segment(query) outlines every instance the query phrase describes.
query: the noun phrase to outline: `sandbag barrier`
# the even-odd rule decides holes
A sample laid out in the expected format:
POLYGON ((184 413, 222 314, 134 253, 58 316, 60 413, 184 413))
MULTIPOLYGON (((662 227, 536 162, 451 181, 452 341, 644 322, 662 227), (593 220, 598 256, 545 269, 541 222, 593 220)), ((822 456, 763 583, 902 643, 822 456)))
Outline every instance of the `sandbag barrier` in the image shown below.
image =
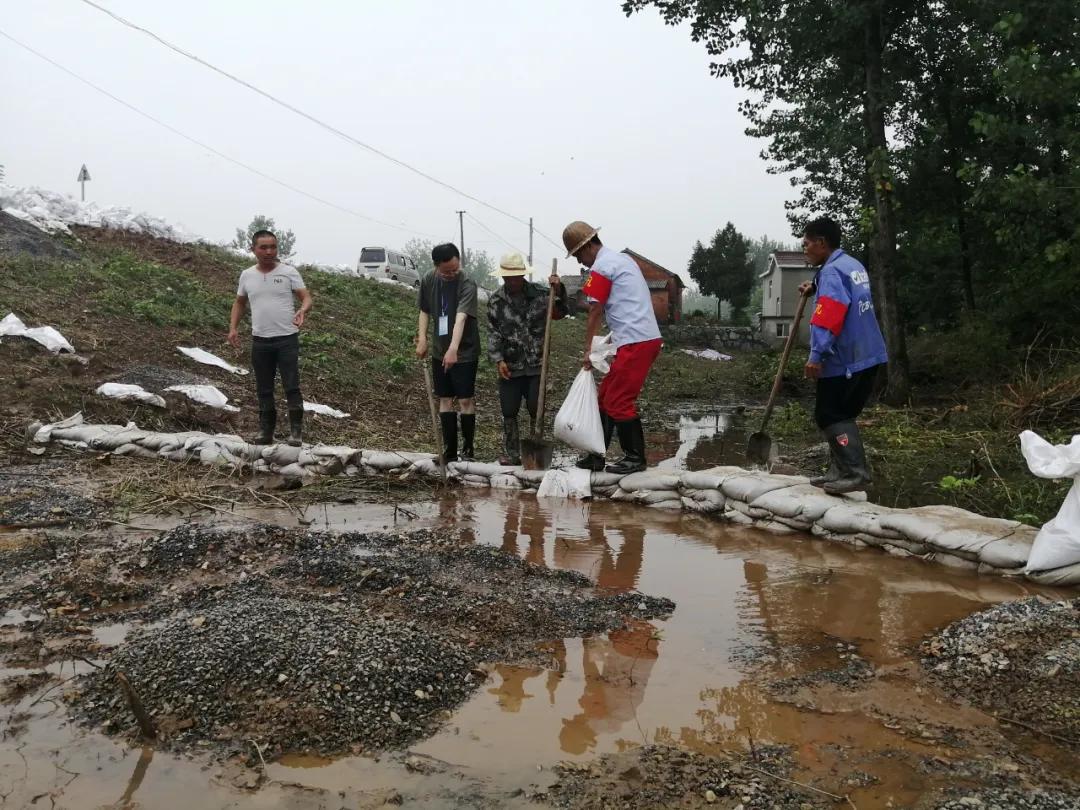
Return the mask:
MULTIPOLYGON (((1015 521, 981 516, 956 507, 941 505, 899 509, 866 502, 864 493, 835 497, 809 484, 806 477, 777 474, 722 465, 705 471, 670 472, 653 470, 622 476, 604 472, 592 473, 588 479, 592 495, 659 509, 685 510, 780 534, 801 533, 858 548, 873 546, 897 557, 914 557, 978 573, 1022 577, 1042 585, 1080 586, 1080 563, 1042 571, 1027 571, 1026 563, 1038 529, 1015 521)), ((312 445, 301 447, 251 445, 238 436, 191 432, 165 433, 142 430, 133 425, 84 424, 81 413, 55 424, 31 424, 27 435, 33 445, 54 444, 146 458, 199 463, 231 470, 302 478, 331 475, 440 476, 434 454, 360 449, 344 446, 312 445)), ((448 478, 465 486, 536 492, 546 473, 490 463, 454 462, 448 465, 448 478)))

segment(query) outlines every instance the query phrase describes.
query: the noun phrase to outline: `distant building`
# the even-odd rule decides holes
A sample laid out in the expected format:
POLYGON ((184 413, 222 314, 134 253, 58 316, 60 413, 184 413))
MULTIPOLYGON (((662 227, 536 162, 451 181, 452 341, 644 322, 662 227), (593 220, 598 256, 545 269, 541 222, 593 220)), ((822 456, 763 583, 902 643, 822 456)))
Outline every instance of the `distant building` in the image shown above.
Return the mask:
MULTIPOLYGON (((813 280, 816 270, 807 261, 803 253, 794 251, 777 251, 770 254, 766 271, 759 276, 762 282, 762 314, 761 318, 762 338, 772 345, 781 345, 789 334, 799 300, 798 286, 803 282, 813 280)), ((810 330, 809 321, 812 314, 808 306, 804 313, 796 343, 804 346, 809 344, 810 330)))

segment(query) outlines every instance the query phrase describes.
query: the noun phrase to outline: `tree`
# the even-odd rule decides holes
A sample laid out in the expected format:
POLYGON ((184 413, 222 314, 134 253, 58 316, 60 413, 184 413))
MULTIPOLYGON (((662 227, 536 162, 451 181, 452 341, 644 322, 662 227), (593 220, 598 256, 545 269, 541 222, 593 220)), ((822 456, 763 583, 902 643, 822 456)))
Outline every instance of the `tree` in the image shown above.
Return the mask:
POLYGON ((901 94, 915 71, 901 43, 910 37, 906 32, 934 0, 856 0, 846 3, 818 0, 791 3, 784 0, 624 0, 623 7, 627 14, 655 5, 669 25, 690 21, 693 41, 703 42, 714 61, 711 66, 712 75, 726 77, 753 94, 739 106, 751 123, 748 134, 771 139, 765 155, 779 162, 778 170, 798 170, 797 183, 805 188, 801 200, 788 208, 794 223, 799 226, 807 217, 800 204, 821 213, 839 213, 846 222, 858 221, 869 242, 869 264, 890 353, 887 398, 896 401, 908 398, 909 378, 905 333, 897 295, 893 160, 887 133, 901 94))
MULTIPOLYGON (((484 250, 468 250, 462 265, 462 272, 476 283, 478 287, 491 291, 496 289, 498 282, 494 275, 495 263, 491 256, 484 250)), ((402 252, 413 259, 422 276, 432 269, 431 251, 435 243, 430 240, 412 238, 406 242, 402 252)))
POLYGON ((717 297, 717 320, 721 318, 721 301, 728 301, 732 308, 732 321, 745 321, 744 314, 754 282, 753 264, 750 254, 750 245, 744 236, 737 231, 732 223, 728 222, 723 229, 716 232, 707 249, 700 241, 695 244, 688 267, 688 273, 697 284, 702 295, 717 297))
POLYGON ((252 237, 258 230, 267 230, 276 233, 278 244, 278 254, 281 259, 287 259, 294 255, 296 237, 292 230, 279 230, 275 228, 275 222, 273 218, 262 215, 256 215, 246 229, 238 228, 236 232, 236 237, 230 246, 243 250, 249 250, 252 245, 252 237))

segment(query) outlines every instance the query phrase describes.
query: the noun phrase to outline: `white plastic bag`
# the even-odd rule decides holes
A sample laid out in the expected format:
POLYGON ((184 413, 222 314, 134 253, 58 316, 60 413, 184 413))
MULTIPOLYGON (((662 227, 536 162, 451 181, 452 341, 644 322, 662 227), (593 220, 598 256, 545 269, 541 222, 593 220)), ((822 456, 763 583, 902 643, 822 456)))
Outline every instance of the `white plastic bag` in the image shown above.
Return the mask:
POLYGON ((590 370, 582 369, 576 377, 564 402, 560 408, 554 420, 554 436, 577 449, 602 455, 606 453, 598 403, 596 384, 590 370))
POLYGON ((197 362, 218 367, 237 375, 248 375, 248 370, 231 364, 218 356, 198 347, 185 347, 177 346, 178 351, 189 357, 197 362))
POLYGON ((602 375, 606 375, 610 369, 610 362, 614 357, 617 351, 617 347, 612 342, 610 333, 603 336, 594 336, 593 338, 589 356, 590 361, 594 368, 602 375))
POLYGON ((213 385, 175 385, 167 387, 164 391, 177 392, 200 404, 230 412, 239 412, 239 408, 228 403, 228 397, 213 385))
POLYGON ((142 386, 109 382, 101 384, 94 393, 107 397, 125 400, 133 400, 165 409, 166 405, 164 398, 145 390, 142 386))
POLYGON ((1022 452, 1031 472, 1037 476, 1050 479, 1073 478, 1073 483, 1057 515, 1041 528, 1033 544, 1027 561, 1026 572, 1044 571, 1080 563, 1080 435, 1074 436, 1068 445, 1052 445, 1032 431, 1024 431, 1020 436, 1022 452))

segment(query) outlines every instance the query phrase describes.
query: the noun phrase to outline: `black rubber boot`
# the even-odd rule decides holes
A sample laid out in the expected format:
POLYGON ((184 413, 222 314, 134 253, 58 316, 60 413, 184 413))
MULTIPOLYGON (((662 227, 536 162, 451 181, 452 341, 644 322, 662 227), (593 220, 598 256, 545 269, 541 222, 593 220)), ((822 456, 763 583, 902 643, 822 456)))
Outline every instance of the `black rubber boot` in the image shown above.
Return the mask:
POLYGON ((831 442, 835 440, 838 464, 841 469, 841 477, 836 480, 825 483, 823 489, 830 494, 842 494, 862 490, 872 480, 866 460, 865 452, 857 425, 854 421, 847 421, 828 426, 827 431, 831 442))
POLYGON ((498 459, 498 463, 505 466, 517 466, 521 464, 519 425, 517 417, 510 418, 503 417, 503 434, 504 454, 498 459))
POLYGON ((463 414, 460 417, 462 440, 462 447, 460 458, 463 461, 475 461, 474 443, 476 420, 476 414, 463 414))
POLYGON ((607 467, 607 472, 623 475, 646 470, 645 447, 645 441, 642 422, 639 417, 634 419, 615 423, 620 443, 624 452, 624 457, 619 461, 607 467))
POLYGON ((287 441, 288 445, 295 447, 300 447, 303 443, 303 422, 304 412, 302 408, 297 409, 289 409, 288 413, 290 429, 290 434, 287 441))
MULTIPOLYGON (((594 453, 587 453, 579 457, 575 464, 576 467, 586 469, 595 472, 603 471, 606 463, 605 456, 594 453)), ((606 413, 600 412, 601 420, 604 436, 603 435, 605 450, 610 443, 611 438, 614 431, 615 423, 606 413)))
POLYGON ((448 462, 457 461, 458 440, 457 429, 457 413, 453 411, 439 413, 444 444, 443 455, 444 461, 448 462))
POLYGON ((838 461, 837 448, 834 437, 826 433, 830 450, 830 460, 828 470, 823 474, 810 477, 809 482, 812 486, 822 487, 827 483, 839 480, 842 476, 842 471, 838 461))
POLYGON ((269 445, 274 443, 274 433, 277 417, 276 410, 264 410, 259 412, 259 433, 249 441, 251 444, 260 445, 269 445))

